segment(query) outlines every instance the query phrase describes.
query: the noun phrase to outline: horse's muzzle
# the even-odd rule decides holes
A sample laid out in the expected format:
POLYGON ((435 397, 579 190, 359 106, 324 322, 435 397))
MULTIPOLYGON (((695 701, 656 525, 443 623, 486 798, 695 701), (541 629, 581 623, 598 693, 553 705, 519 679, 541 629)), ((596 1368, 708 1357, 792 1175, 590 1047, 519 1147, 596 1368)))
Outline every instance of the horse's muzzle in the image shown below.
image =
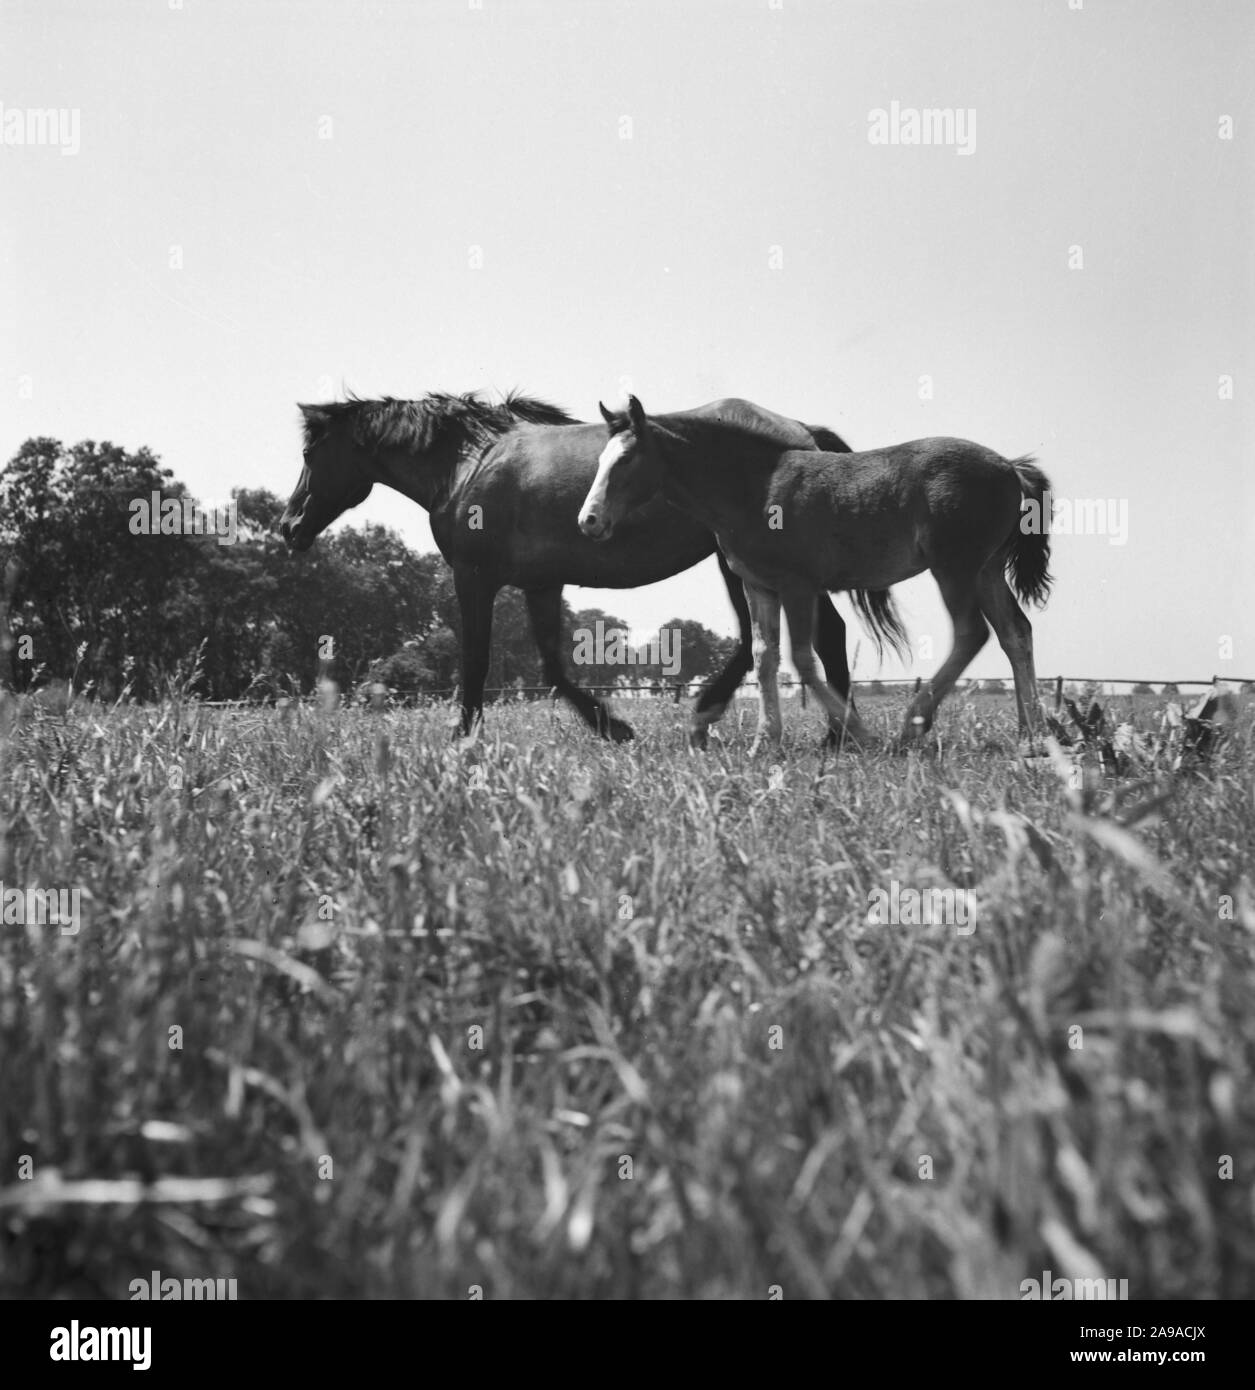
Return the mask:
POLYGON ((613 532, 613 524, 607 521, 600 520, 596 515, 592 513, 579 517, 579 526, 584 535, 595 541, 604 541, 609 539, 613 532))
POLYGON ((306 551, 311 547, 314 537, 302 531, 302 518, 298 518, 294 521, 285 516, 281 520, 279 526, 280 534, 290 552, 301 553, 306 551))

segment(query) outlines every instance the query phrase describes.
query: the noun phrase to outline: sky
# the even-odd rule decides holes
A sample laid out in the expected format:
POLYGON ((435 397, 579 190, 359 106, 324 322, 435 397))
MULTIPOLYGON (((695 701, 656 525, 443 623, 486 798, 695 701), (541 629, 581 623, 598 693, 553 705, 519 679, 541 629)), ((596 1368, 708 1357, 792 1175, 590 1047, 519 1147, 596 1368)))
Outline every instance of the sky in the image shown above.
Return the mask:
MULTIPOLYGON (((1136 679, 1255 678, 1255 343, 1254 7, 1245 0, 954 0, 423 0, 419 3, 237 3, 233 0, 0 1, 0 460, 34 434, 149 446, 205 502, 242 485, 289 494, 301 468, 297 400, 521 387, 588 419, 631 389, 656 413, 732 394, 837 430, 857 449, 939 434, 974 439, 1008 456, 1035 453, 1060 501, 1102 502, 1106 527, 1054 538, 1055 594, 1034 621, 1038 674, 1136 679), (931 143, 908 143, 913 111, 954 112, 931 143), (26 141, 25 111, 65 112, 43 143, 26 141)), ((712 560, 670 581, 634 591, 568 590, 574 607, 604 607, 642 633, 677 615, 732 633, 733 614, 712 560)), ((930 675, 945 654, 951 629, 927 574, 896 591, 916 645, 906 671, 930 675)), ((435 549, 424 511, 379 487, 346 521, 386 523, 419 550, 435 549)), ((856 677, 901 675, 851 625, 856 677)), ((1005 677, 1010 665, 992 639, 968 674, 1005 677)))

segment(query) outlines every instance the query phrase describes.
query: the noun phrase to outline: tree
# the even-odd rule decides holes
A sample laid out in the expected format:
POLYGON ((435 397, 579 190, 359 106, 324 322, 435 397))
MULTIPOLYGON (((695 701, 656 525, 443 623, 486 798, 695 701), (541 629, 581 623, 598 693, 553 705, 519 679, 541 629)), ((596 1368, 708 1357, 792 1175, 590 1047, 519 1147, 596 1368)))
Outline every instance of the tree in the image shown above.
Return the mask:
POLYGON ((458 635, 441 621, 430 629, 421 642, 424 658, 431 672, 432 689, 450 691, 458 684, 460 676, 460 661, 461 649, 458 635))
POLYGON ((252 689, 310 689, 323 674, 346 686, 361 678, 375 661, 414 637, 432 646, 432 679, 451 682, 450 648, 456 647, 443 611, 453 604, 447 569, 438 555, 418 556, 385 527, 369 526, 325 536, 307 556, 291 556, 272 531, 280 500, 263 490, 241 489, 232 495, 231 534, 196 534, 187 491, 147 448, 131 454, 109 443, 84 442, 67 449, 54 439, 29 439, 0 474, 0 574, 11 565, 14 578, 8 619, 12 638, 0 656, 17 686, 73 676, 79 686, 112 698, 128 684, 139 699, 156 697, 200 659, 199 694, 230 698, 252 689))
POLYGON ((310 555, 319 554, 308 580, 288 614, 289 627, 299 626, 306 641, 311 673, 329 674, 343 687, 364 678, 373 660, 395 649, 409 636, 425 636, 436 623, 440 581, 445 570, 438 556, 421 556, 408 549, 396 533, 372 524, 362 528, 347 528, 321 539, 310 555))
POLYGON ((723 638, 695 620, 674 618, 661 625, 657 643, 651 650, 657 659, 637 668, 649 678, 686 685, 713 676, 730 660, 738 644, 735 638, 723 638), (676 664, 678 659, 678 671, 665 669, 676 664))
POLYGON ((611 687, 619 683, 619 678, 625 674, 634 675, 644 684, 648 676, 640 669, 626 662, 628 625, 621 619, 598 609, 585 609, 571 613, 568 623, 564 622, 563 656, 572 666, 572 673, 577 683, 595 688, 611 687))
POLYGON ((412 640, 388 657, 380 659, 373 663, 369 673, 369 683, 382 683, 392 690, 405 694, 418 691, 435 689, 437 685, 434 671, 417 640, 412 640))
POLYGON ((16 658, 12 678, 25 686, 41 671, 60 677, 75 675, 80 686, 93 685, 105 696, 116 695, 129 680, 141 694, 156 692, 163 671, 171 668, 189 645, 174 621, 173 597, 183 591, 198 561, 198 544, 207 538, 162 529, 158 517, 144 526, 134 507, 147 508, 153 493, 181 503, 187 492, 146 448, 131 454, 108 442, 85 441, 67 450, 53 438, 28 439, 0 475, 0 562, 16 564, 11 616, 16 658))

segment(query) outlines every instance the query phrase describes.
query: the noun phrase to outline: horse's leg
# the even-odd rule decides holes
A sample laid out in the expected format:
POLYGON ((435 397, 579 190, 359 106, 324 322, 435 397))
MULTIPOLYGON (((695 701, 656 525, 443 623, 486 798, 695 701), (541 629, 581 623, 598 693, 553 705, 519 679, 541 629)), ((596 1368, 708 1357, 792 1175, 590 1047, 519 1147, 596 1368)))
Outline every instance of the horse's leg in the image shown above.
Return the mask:
POLYGON ((1031 623, 1020 606, 1005 577, 1002 558, 996 557, 982 570, 978 580, 978 597, 982 612, 993 628, 1012 666, 1017 702, 1019 737, 1030 737, 1040 729, 1040 717, 1034 661, 1031 623))
POLYGON ((777 682, 779 664, 780 598, 775 592, 747 583, 745 587, 751 616, 753 657, 759 686, 759 718, 750 756, 755 755, 767 740, 778 748, 782 740, 782 725, 777 682))
POLYGON ((737 649, 721 671, 703 686, 694 705, 690 725, 689 742, 692 749, 703 749, 708 745, 708 727, 722 717, 731 698, 752 667, 752 638, 750 612, 741 580, 730 569, 721 550, 716 550, 717 561, 738 619, 740 638, 737 649))
POLYGON ((600 735, 618 742, 631 740, 634 733, 628 724, 612 716, 605 702, 584 691, 567 676, 561 657, 562 617, 562 586, 526 591, 525 596, 533 633, 539 652, 545 681, 567 700, 585 722, 600 735))
MULTIPOLYGON (((863 743, 869 741, 869 734, 844 692, 838 692, 825 678, 825 673, 814 650, 818 605, 816 595, 808 589, 790 587, 782 592, 785 614, 788 621, 794 665, 803 684, 812 691, 828 715, 830 732, 835 732, 837 740, 863 743)), ((845 689, 848 693, 848 668, 845 689)))
POLYGON ((478 567, 460 566, 454 569, 455 590, 461 614, 462 734, 469 735, 476 721, 482 718, 483 692, 489 666, 491 633, 494 602, 499 586, 497 579, 478 567))
POLYGON ((934 575, 953 624, 954 638, 951 652, 931 682, 924 686, 909 705, 903 731, 905 739, 931 728, 936 709, 960 676, 988 640, 989 630, 978 600, 977 576, 968 572, 934 571, 934 575))
MULTIPOLYGON (((851 690, 851 679, 847 651, 846 626, 839 611, 828 594, 821 592, 816 598, 816 617, 813 647, 821 662, 827 684, 846 700, 851 710, 855 710, 851 690)), ((824 742, 826 747, 837 747, 843 737, 842 726, 830 716, 824 742)), ((792 624, 789 632, 792 640, 792 624)))

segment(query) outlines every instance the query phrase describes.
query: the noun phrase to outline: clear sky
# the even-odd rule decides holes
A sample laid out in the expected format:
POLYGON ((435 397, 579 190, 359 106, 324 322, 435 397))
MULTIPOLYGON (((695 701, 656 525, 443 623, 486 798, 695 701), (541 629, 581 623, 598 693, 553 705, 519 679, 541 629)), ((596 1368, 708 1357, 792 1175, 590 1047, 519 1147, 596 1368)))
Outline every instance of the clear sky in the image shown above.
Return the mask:
MULTIPOLYGON (((1238 0, 955 0, 955 4, 848 0, 422 0, 418 3, 237 3, 233 0, 12 0, 0 4, 0 97, 5 113, 48 107, 77 111, 77 152, 13 142, 11 121, 0 130, 0 456, 32 434, 150 446, 206 502, 241 484, 289 493, 300 468, 296 400, 522 386, 590 419, 630 385, 656 413, 732 393, 840 431, 857 449, 938 433, 971 437, 1009 456, 1034 451, 1061 498, 1110 499, 1126 508, 1127 534, 1055 537, 1056 595, 1035 622, 1039 672, 1120 677, 1255 676, 1255 344, 1254 4, 1238 0), (874 144, 876 120, 928 108, 959 112, 963 144, 874 144)), ((575 606, 605 606, 641 630, 680 614, 732 632, 732 612, 712 563, 638 592, 568 591, 575 606)), ((914 637, 932 639, 925 675, 943 656, 950 626, 927 575, 898 590, 914 637)), ((433 546, 423 511, 379 488, 351 519, 386 522, 422 550, 433 546)), ((1007 661, 992 641, 970 674, 1006 675, 1007 661)), ((855 671, 871 676, 875 658, 864 639, 855 671)))

